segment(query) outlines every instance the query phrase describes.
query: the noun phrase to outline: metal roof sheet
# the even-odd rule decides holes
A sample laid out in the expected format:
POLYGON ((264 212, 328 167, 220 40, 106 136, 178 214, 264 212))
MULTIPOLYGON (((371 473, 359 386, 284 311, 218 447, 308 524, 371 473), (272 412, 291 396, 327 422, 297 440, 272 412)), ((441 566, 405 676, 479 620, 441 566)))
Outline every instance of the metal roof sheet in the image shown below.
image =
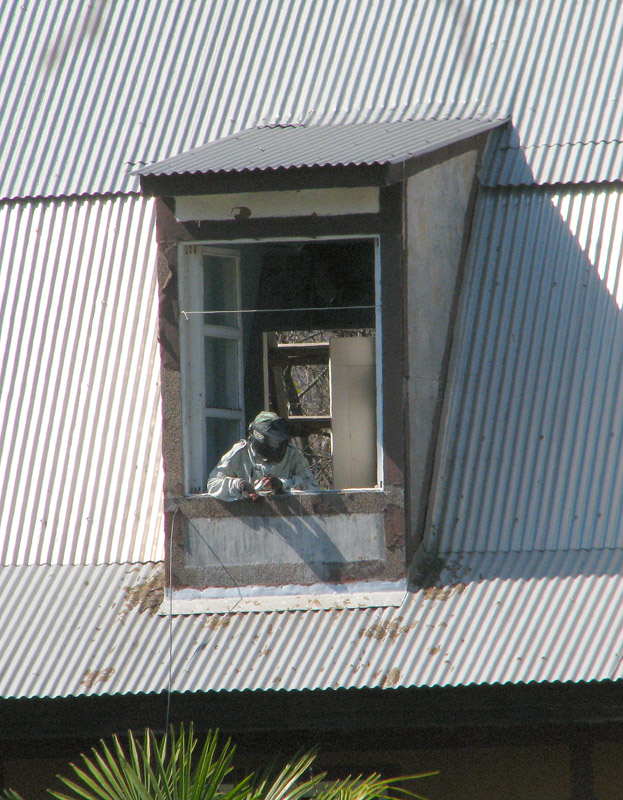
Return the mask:
POLYGON ((623 623, 623 549, 586 552, 460 555, 447 559, 438 585, 407 595, 401 607, 391 608, 179 616, 170 617, 153 614, 162 597, 163 575, 162 564, 4 567, 0 571, 0 606, 13 611, 0 636, 0 697, 55 697, 167 691, 170 665, 173 692, 455 686, 473 684, 613 680, 623 678, 623 663, 620 634, 623 623))
POLYGON ((334 125, 271 125, 250 129, 137 170, 139 175, 168 175, 186 173, 235 172, 246 170, 261 170, 296 167, 396 164, 434 151, 454 143, 477 135, 504 124, 505 120, 476 119, 472 120, 407 120, 399 122, 334 125))
POLYGON ((133 196, 72 201, 18 202, 0 204, 0 497, 0 564, 49 563, 95 563, 113 561, 151 560, 163 557, 161 422, 157 333, 157 298, 154 202, 133 196))
POLYGON ((623 542, 623 345, 623 193, 619 184, 554 190, 545 188, 480 190, 461 301, 442 429, 445 433, 437 463, 427 547, 442 552, 618 548, 623 542))
MULTIPOLYGON (((164 690, 167 686, 169 630, 173 630, 174 690, 452 685, 499 681, 620 679, 622 456, 621 200, 618 188, 588 188, 572 191, 486 191, 479 202, 452 372, 428 543, 430 549, 478 551, 449 559, 458 577, 434 589, 413 593, 399 609, 187 617, 151 618, 140 598, 158 597, 159 566, 98 563, 162 557, 162 534, 152 206, 133 196, 2 205, 1 420, 4 426, 0 512, 4 560, 16 564, 54 562, 54 566, 10 566, 0 570, 2 607, 12 612, 2 634, 0 681, 3 696, 43 696, 164 690)), ((0 92, 1 192, 3 197, 113 193, 138 188, 126 165, 162 159, 269 119, 318 121, 326 125, 512 115, 516 140, 505 142, 486 184, 620 179, 623 9, 617 0, 497 2, 320 1, 232 0, 199 3, 183 0, 148 3, 60 0, 29 4, 11 0, 0 5, 0 92)))
POLYGON ((541 145, 528 148, 510 147, 489 148, 489 157, 484 160, 479 176, 482 185, 490 187, 496 186, 545 184, 554 182, 566 184, 588 182, 614 182, 623 180, 623 148, 618 140, 609 142, 581 143, 558 145, 541 145))
POLYGON ((138 190, 138 178, 128 174, 128 164, 155 162, 266 121, 299 121, 323 115, 326 123, 512 115, 522 149, 511 151, 529 164, 541 154, 533 145, 577 145, 537 170, 537 181, 597 180, 601 150, 621 149, 623 41, 623 8, 618 0, 586 0, 582 3, 536 0, 513 3, 496 0, 380 0, 371 4, 353 0, 205 0, 161 0, 157 2, 49 0, 39 3, 6 0, 0 6, 0 143, 0 197, 56 196, 138 190), (591 156, 578 158, 577 148, 586 145, 591 156))

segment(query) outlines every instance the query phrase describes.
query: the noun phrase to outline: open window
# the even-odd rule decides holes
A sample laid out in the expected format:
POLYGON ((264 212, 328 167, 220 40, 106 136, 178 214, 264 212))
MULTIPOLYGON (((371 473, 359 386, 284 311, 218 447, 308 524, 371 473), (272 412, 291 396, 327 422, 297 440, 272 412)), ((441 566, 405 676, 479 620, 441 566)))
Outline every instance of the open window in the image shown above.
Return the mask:
POLYGON ((379 377, 380 329, 378 318, 378 240, 374 237, 304 240, 181 245, 180 295, 186 486, 188 494, 203 493, 208 475, 222 454, 245 435, 246 427, 258 412, 268 408, 289 419, 298 445, 302 448, 322 489, 372 488, 380 485, 379 377))

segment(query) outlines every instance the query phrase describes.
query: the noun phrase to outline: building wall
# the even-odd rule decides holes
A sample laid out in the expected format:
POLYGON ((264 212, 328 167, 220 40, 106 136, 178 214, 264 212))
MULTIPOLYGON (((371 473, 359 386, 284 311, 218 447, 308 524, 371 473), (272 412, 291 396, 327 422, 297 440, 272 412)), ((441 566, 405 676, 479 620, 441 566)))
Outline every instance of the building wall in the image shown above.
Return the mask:
POLYGON ((619 738, 595 742, 593 749, 593 758, 595 777, 595 793, 597 800, 613 800, 623 796, 623 741, 619 738))
POLYGON ((439 770, 439 774, 415 782, 412 787, 430 800, 532 800, 536 797, 540 800, 567 800, 571 797, 569 768, 567 748, 563 745, 546 745, 503 747, 490 746, 418 750, 408 761, 408 770, 420 771, 439 770))
POLYGON ((424 523, 450 352, 453 339, 457 300, 460 288, 464 253, 471 226, 470 201, 473 195, 478 151, 472 150, 417 173, 407 181, 406 200, 408 386, 408 416, 411 528, 414 547, 418 544, 424 523))

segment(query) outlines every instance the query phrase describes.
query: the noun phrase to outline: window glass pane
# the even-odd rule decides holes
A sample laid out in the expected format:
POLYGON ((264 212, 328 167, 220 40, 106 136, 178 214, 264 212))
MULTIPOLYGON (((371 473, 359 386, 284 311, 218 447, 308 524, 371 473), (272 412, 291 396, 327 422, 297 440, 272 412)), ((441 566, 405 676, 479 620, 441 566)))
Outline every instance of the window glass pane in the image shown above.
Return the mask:
MULTIPOLYGON (((237 310, 236 271, 236 258, 214 255, 204 255, 203 260, 203 284, 204 306, 203 310, 207 311, 232 310, 237 310)), ((208 325, 215 325, 233 327, 238 327, 237 315, 232 313, 226 314, 204 314, 204 323, 208 325)))
POLYGON ((206 441, 207 465, 208 475, 218 462, 223 454, 227 452, 235 442, 241 439, 242 435, 240 423, 236 420, 213 418, 206 418, 206 441))
POLYGON ((240 408, 239 393, 238 356, 238 340, 209 337, 205 337, 204 341, 205 363, 205 403, 207 407, 230 409, 236 409, 240 408))

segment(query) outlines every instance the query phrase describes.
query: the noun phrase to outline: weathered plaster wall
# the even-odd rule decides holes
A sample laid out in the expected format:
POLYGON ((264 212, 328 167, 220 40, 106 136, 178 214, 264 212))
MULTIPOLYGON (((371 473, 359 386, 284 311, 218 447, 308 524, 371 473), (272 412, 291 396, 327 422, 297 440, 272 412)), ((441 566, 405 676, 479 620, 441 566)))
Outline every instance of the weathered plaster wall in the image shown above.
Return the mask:
MULTIPOLYGON (((178 246, 180 241, 189 241, 191 237, 182 225, 178 224, 173 214, 162 200, 157 200, 158 279, 159 289, 159 338, 161 362, 161 385, 163 417, 163 457, 165 473, 165 499, 184 494, 184 480, 182 450, 182 414, 180 360, 178 274, 178 246)), ((165 533, 169 526, 165 523, 165 533)))
POLYGON ((391 489, 384 492, 328 492, 264 498, 257 502, 246 500, 226 504, 208 496, 182 500, 175 520, 174 575, 176 587, 230 587, 233 580, 236 585, 303 585, 368 580, 396 581, 405 577, 404 548, 404 529, 401 492, 391 489))
POLYGON ((446 371, 453 334, 455 309, 468 233, 478 151, 471 150, 416 174, 407 180, 406 195, 407 295, 408 405, 409 468, 410 474, 409 500, 411 512, 411 548, 417 548, 424 522, 446 371))

